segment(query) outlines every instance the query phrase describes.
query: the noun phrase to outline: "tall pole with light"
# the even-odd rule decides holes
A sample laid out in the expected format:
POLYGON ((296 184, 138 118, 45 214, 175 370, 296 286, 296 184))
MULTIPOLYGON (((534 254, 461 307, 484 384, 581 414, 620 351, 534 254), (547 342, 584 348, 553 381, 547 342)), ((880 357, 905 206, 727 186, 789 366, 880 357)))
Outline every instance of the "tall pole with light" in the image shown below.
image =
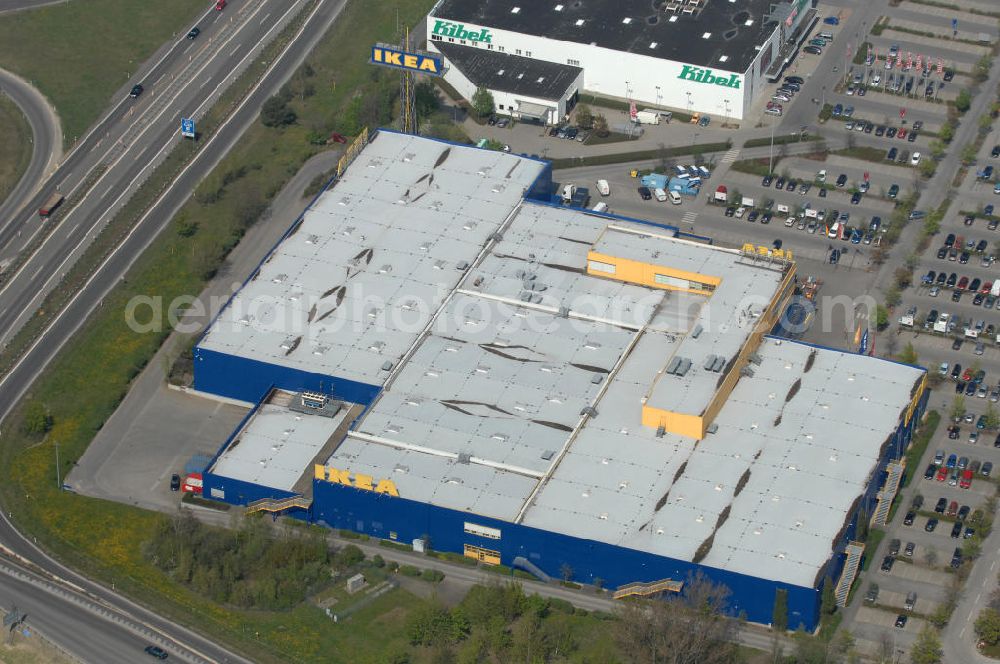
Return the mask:
POLYGON ((770 150, 769 151, 769 164, 768 173, 769 175, 773 173, 773 154, 774 136, 775 120, 772 118, 775 116, 772 116, 771 125, 770 150))

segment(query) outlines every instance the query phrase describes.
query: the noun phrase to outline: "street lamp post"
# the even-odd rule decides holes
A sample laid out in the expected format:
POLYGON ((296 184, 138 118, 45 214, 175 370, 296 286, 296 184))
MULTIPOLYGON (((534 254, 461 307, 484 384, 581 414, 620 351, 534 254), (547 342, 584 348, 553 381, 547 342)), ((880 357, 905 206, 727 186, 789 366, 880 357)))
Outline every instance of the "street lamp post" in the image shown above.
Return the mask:
POLYGON ((769 165, 768 174, 770 175, 773 171, 773 149, 774 131, 775 123, 772 118, 771 125, 771 136, 770 140, 769 161, 769 165))

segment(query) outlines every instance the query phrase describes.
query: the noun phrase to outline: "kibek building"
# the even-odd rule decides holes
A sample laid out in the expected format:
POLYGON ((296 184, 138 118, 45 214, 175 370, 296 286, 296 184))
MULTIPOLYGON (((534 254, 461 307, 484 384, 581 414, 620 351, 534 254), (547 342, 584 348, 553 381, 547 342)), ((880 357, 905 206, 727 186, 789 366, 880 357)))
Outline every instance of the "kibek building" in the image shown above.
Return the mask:
POLYGON ((633 100, 641 106, 675 109, 737 119, 744 118, 755 97, 764 90, 765 76, 786 43, 814 13, 808 0, 668 0, 658 3, 640 0, 440 0, 427 17, 428 48, 443 53, 449 67, 445 78, 468 99, 478 86, 492 90, 499 113, 551 122, 567 115, 583 90, 603 96, 633 100))

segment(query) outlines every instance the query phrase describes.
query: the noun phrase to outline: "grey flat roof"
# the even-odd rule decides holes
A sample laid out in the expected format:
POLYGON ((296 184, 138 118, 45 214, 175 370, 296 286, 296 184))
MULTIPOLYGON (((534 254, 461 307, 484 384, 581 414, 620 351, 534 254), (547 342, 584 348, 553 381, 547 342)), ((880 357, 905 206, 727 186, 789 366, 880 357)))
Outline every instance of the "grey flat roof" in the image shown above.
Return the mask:
POLYGON ((341 179, 306 212, 299 228, 267 258, 257 275, 234 297, 199 344, 201 348, 372 384, 381 384, 387 375, 380 369, 386 361, 398 362, 414 342, 434 311, 463 275, 462 261, 471 262, 542 171, 543 163, 499 152, 457 146, 390 132, 379 132, 341 179))
POLYGON ((764 21, 772 0, 705 0, 701 13, 672 15, 655 11, 649 0, 554 0, 542 3, 523 0, 441 0, 430 12, 432 17, 490 28, 538 36, 569 43, 591 44, 610 49, 742 73, 750 66, 759 48, 774 31, 777 23, 764 21))
POLYGON ((558 101, 563 97, 582 72, 580 67, 546 61, 443 41, 434 41, 433 46, 445 56, 450 64, 459 69, 475 86, 535 98, 558 101))
MULTIPOLYGON (((692 356, 692 371, 671 390, 690 400, 701 388, 699 353, 741 340, 747 333, 726 309, 748 296, 772 297, 780 272, 746 265, 738 254, 672 238, 650 226, 554 206, 517 201, 482 205, 475 221, 452 210, 416 216, 446 242, 461 242, 470 265, 436 284, 425 313, 426 329, 380 331, 391 356, 413 348, 387 379, 384 390, 329 458, 329 465, 395 481, 401 497, 690 561, 707 537, 715 535, 703 564, 808 587, 830 556, 832 542, 875 469, 881 445, 894 430, 923 370, 863 356, 772 339, 763 342, 753 376, 742 377, 715 421, 719 428, 700 442, 668 434, 661 437, 641 424, 642 401, 671 357, 683 352, 692 356), (711 297, 636 286, 586 274, 587 253, 594 244, 637 258, 719 275, 723 280, 711 297), (474 242, 461 225, 471 221, 490 230, 474 242), (697 340, 690 334, 696 323, 706 323, 697 340), (706 320, 706 300, 719 310, 706 320)), ((266 407, 245 430, 233 456, 223 455, 215 472, 275 486, 290 486, 322 449, 335 423, 323 417, 307 441, 275 450, 272 443, 294 427, 293 440, 313 424, 294 412, 274 413, 266 407), (273 452, 267 468, 253 466, 273 452)), ((390 246, 407 255, 404 241, 384 225, 406 219, 394 201, 377 194, 348 237, 332 211, 317 219, 312 231, 325 251, 339 257, 368 246, 377 265, 390 246), (321 237, 321 219, 332 227, 321 237)), ((302 276, 299 259, 323 276, 310 289, 338 281, 345 265, 322 270, 302 228, 279 248, 283 271, 302 276)), ((518 157, 454 146, 447 162, 479 164, 478 159, 500 157, 504 173, 519 171, 518 157)), ((364 356, 371 342, 367 325, 339 332, 344 351, 364 356)), ((364 376, 365 361, 354 357, 329 365, 320 355, 310 369, 364 376)), ((441 154, 438 141, 388 135, 415 155, 441 154)), ((261 275, 249 287, 287 298, 288 286, 261 275)), ((347 173, 378 170, 369 152, 385 135, 363 151, 347 173)), ((376 284, 398 271, 353 270, 354 278, 376 284)), ((255 348, 256 339, 225 331, 218 336, 240 349, 255 348)), ((323 197, 333 210, 345 188, 323 197)), ((434 260, 457 261, 455 252, 434 260)), ((467 181, 456 173, 447 183, 467 181)))
POLYGON ((283 490, 290 491, 305 472, 310 472, 310 464, 349 414, 351 404, 346 404, 335 417, 329 417, 293 412, 283 405, 264 403, 237 434, 233 440, 211 469, 214 474, 283 490))

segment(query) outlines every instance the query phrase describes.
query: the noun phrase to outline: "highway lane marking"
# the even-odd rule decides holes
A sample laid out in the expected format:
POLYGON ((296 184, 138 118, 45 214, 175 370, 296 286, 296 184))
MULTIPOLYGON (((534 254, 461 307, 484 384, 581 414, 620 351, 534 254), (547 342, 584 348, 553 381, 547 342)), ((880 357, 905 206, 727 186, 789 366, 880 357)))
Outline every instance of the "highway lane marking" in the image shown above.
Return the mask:
MULTIPOLYGON (((14 284, 21 273, 39 254, 56 235, 54 232, 49 234, 38 248, 20 267, 0 290, 0 297, 14 284)), ((220 47, 218 53, 231 41, 249 26, 251 18, 264 7, 262 3, 230 36, 220 47)), ((136 145, 141 137, 153 126, 153 122, 157 120, 169 110, 169 104, 163 107, 156 115, 129 144, 130 147, 136 145)), ((127 147, 109 166, 93 186, 97 186, 102 181, 111 174, 112 170, 129 154, 127 147)), ((53 277, 64 267, 66 263, 79 248, 81 243, 86 242, 90 232, 89 230, 81 242, 71 251, 60 265, 58 270, 47 280, 42 289, 46 288, 53 277)), ((122 194, 107 208, 105 214, 120 202, 121 198, 127 194, 136 180, 132 180, 126 187, 122 194)), ((7 339, 16 332, 16 325, 12 325, 0 338, 0 343, 5 343, 7 339)), ((194 76, 190 77, 189 81, 206 69, 214 61, 210 59, 202 64, 194 76)), ((176 101, 181 94, 186 90, 188 83, 184 84, 171 99, 171 103, 176 101)), ((72 209, 62 221, 62 223, 68 222, 73 213, 80 208, 76 207, 72 209)), ((175 143, 169 139, 163 147, 172 147, 175 143)), ((106 152, 101 161, 115 148, 112 147, 106 152)), ((139 123, 140 118, 133 122, 129 129, 139 123)), ((39 290, 32 302, 41 294, 39 290)), ((293 4, 286 13, 286 15, 295 5, 293 4)), ((99 223, 105 215, 98 218, 99 223)), ((242 66, 242 60, 236 67, 242 66)), ((30 236, 24 246, 31 240, 30 236)), ((265 36, 273 30, 273 27, 265 36)), ((148 165, 141 172, 145 171, 148 165)))
MULTIPOLYGON (((0 390, 9 381, 11 376, 23 365, 26 360, 45 339, 46 332, 59 322, 68 310, 94 281, 106 265, 115 258, 119 250, 138 230, 156 207, 173 189, 169 187, 154 203, 117 247, 112 251, 91 275, 84 284, 60 310, 53 321, 42 332, 21 357, 0 380, 0 390)), ((271 63, 261 79, 219 129, 208 141, 205 147, 177 176, 175 180, 180 179, 199 159, 203 155, 225 128, 241 111, 280 62, 288 47, 271 63)), ((6 404, 6 409, 0 413, 0 423, 7 416, 12 408, 22 397, 38 374, 48 366, 54 356, 50 356, 37 367, 31 382, 6 404)), ((302 24, 299 30, 288 45, 294 44, 303 35, 322 5, 320 2, 302 24)), ((142 253, 162 230, 162 228, 151 235, 141 250, 134 253, 128 261, 123 273, 132 267, 142 253)), ((118 281, 117 280, 101 295, 103 300, 118 281)), ((71 332, 78 330, 83 324, 85 320, 80 320, 71 332)), ((342 4, 331 21, 337 17, 343 8, 342 4)), ((0 514, 0 522, 4 518, 0 514)))
MULTIPOLYGON (((124 97, 98 121, 89 130, 68 154, 64 155, 62 163, 68 162, 87 142, 95 131, 106 123, 130 98, 124 97)), ((173 52, 177 45, 176 42, 158 61, 149 68, 149 72, 155 71, 173 52)), ((24 225, 29 225, 33 216, 33 211, 29 211, 24 225)), ((198 20, 202 20, 212 13, 213 9, 209 8, 201 16, 198 20)), ((83 183, 82 181, 65 196, 72 196, 83 183)), ((65 184, 72 174, 68 174, 61 184, 65 184)), ((0 233, 6 231, 7 225, 0 227, 0 233)), ((15 223, 15 216, 12 214, 10 223, 15 223)), ((30 236, 33 238, 37 230, 30 236)), ((57 184, 57 190, 62 186, 57 184)))
POLYGON ((260 25, 264 25, 264 24, 270 16, 271 12, 267 12, 269 13, 265 15, 260 22, 260 25))

